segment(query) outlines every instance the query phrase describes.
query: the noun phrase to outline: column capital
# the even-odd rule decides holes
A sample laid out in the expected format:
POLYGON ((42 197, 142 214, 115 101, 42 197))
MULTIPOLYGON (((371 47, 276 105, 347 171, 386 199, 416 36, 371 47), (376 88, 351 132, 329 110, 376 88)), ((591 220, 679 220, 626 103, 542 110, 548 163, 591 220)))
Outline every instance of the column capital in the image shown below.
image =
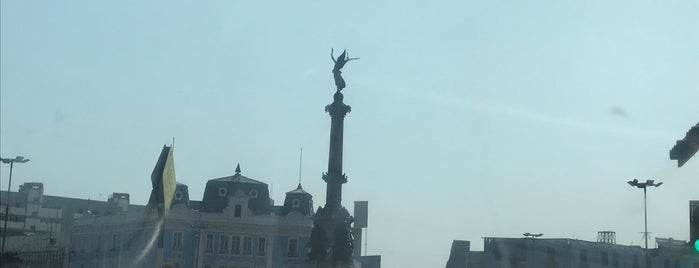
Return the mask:
POLYGON ((326 183, 337 182, 341 183, 343 184, 347 182, 347 176, 343 173, 342 175, 333 173, 326 173, 324 172, 322 176, 322 178, 326 183))
POLYGON ((334 99, 333 103, 330 104, 325 107, 325 111, 329 113, 330 113, 331 117, 335 118, 337 117, 344 118, 345 115, 351 111, 351 107, 350 106, 343 103, 343 98, 344 98, 343 94, 339 91, 337 91, 334 95, 334 99))

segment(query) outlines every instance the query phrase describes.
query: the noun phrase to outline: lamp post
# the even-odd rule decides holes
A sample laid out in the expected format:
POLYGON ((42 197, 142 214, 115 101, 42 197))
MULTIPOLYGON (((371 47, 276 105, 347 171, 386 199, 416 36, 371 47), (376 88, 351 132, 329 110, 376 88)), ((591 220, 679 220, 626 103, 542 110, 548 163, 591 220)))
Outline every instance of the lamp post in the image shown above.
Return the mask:
POLYGON ((644 233, 645 241, 645 267, 648 267, 648 238, 647 217, 647 187, 649 186, 658 187, 664 183, 660 182, 656 183, 654 180, 648 180, 645 182, 640 182, 636 179, 627 182, 630 186, 639 188, 643 189, 644 195, 644 221, 645 229, 644 233))
POLYGON ((10 199, 11 183, 12 176, 13 166, 15 162, 20 163, 26 163, 31 159, 26 159, 21 156, 17 156, 13 159, 5 158, 0 158, 1 163, 10 164, 10 170, 8 182, 7 196, 6 200, 7 200, 5 211, 5 215, 3 231, 2 240, 2 244, 0 252, 5 253, 5 243, 7 235, 7 227, 9 212, 10 199))
POLYGON ((529 232, 525 233, 524 232, 523 236, 533 238, 537 238, 543 236, 543 234, 541 233, 537 234, 527 233, 529 232))
MULTIPOLYGON (((531 247, 532 257, 526 259, 531 259, 531 263, 532 263, 535 268, 536 266, 536 260, 537 256, 536 251, 537 250, 534 243, 535 238, 538 238, 543 236, 543 233, 534 234, 532 233, 526 232, 528 233, 524 233, 523 236, 531 239, 531 247)), ((526 250, 525 253, 526 255, 526 250)))

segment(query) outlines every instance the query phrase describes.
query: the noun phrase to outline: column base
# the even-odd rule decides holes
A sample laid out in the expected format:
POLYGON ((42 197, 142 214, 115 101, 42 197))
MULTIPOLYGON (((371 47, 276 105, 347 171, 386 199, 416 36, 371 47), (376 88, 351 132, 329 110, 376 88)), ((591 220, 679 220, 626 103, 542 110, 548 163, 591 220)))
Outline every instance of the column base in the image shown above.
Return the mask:
POLYGON ((309 261, 308 266, 310 268, 355 268, 354 262, 352 261, 325 261, 321 262, 317 261, 309 261))

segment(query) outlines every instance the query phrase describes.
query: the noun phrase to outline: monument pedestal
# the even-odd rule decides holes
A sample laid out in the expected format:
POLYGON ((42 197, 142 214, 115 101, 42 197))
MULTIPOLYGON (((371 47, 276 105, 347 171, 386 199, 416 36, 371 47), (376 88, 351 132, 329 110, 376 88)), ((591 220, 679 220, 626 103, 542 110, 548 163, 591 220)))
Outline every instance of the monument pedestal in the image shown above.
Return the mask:
POLYGON ((349 213, 344 207, 335 210, 319 208, 314 217, 314 227, 312 231, 311 238, 310 258, 309 267, 322 268, 340 267, 347 268, 354 268, 352 257, 353 251, 353 238, 351 230, 351 224, 353 220, 349 213))

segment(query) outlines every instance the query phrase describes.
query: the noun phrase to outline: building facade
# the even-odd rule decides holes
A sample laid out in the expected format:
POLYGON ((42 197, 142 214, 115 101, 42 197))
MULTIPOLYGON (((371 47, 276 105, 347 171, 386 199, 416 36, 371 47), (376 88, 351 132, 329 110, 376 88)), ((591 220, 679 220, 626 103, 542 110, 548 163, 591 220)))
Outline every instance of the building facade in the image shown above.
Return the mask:
POLYGON ((148 210, 139 215, 128 213, 109 215, 91 215, 80 218, 74 226, 68 267, 156 267, 161 255, 164 267, 240 268, 277 267, 304 267, 307 261, 307 247, 312 227, 313 205, 312 196, 300 186, 287 193, 283 205, 275 206, 269 195, 268 184, 242 176, 238 167, 236 175, 208 180, 202 201, 189 200, 188 186, 177 184, 170 210, 161 225, 156 211, 148 210))
MULTIPOLYGON (((125 212, 141 214, 144 210, 144 206, 130 204, 128 194, 120 193, 113 193, 106 202, 104 201, 44 195, 44 184, 36 182, 30 182, 20 185, 18 192, 0 192, 3 197, 0 201, 0 206, 4 209, 7 204, 5 197, 9 194, 10 199, 7 228, 8 237, 20 236, 19 237, 38 235, 47 236, 49 241, 56 245, 70 244, 71 230, 75 220, 85 215, 106 215, 125 212)), ((5 217, 3 212, 0 218, 3 222, 5 217)), ((17 250, 17 248, 9 248, 9 250, 17 250)))
POLYGON ((493 268, 613 268, 699 268, 699 257, 690 255, 686 247, 681 246, 677 247, 663 246, 648 251, 649 265, 645 265, 645 250, 639 246, 620 245, 613 243, 584 241, 575 239, 557 238, 507 238, 485 237, 484 242, 484 248, 483 252, 471 251, 461 243, 452 243, 452 250, 450 258, 447 264, 447 268, 472 268, 476 267, 493 268))
MULTIPOLYGON (((112 194, 107 201, 73 198, 45 195, 43 183, 29 182, 20 185, 18 192, 10 192, 2 191, 1 207, 5 208, 8 203, 5 197, 9 195, 9 207, 7 220, 7 239, 5 243, 5 251, 16 253, 24 261, 25 265, 43 267, 66 267, 68 247, 71 243, 72 235, 72 228, 78 218, 89 216, 131 213, 141 215, 144 210, 144 206, 129 204, 129 194, 117 193, 112 194)), ((5 216, 3 212, 0 218, 4 224, 5 216)))

